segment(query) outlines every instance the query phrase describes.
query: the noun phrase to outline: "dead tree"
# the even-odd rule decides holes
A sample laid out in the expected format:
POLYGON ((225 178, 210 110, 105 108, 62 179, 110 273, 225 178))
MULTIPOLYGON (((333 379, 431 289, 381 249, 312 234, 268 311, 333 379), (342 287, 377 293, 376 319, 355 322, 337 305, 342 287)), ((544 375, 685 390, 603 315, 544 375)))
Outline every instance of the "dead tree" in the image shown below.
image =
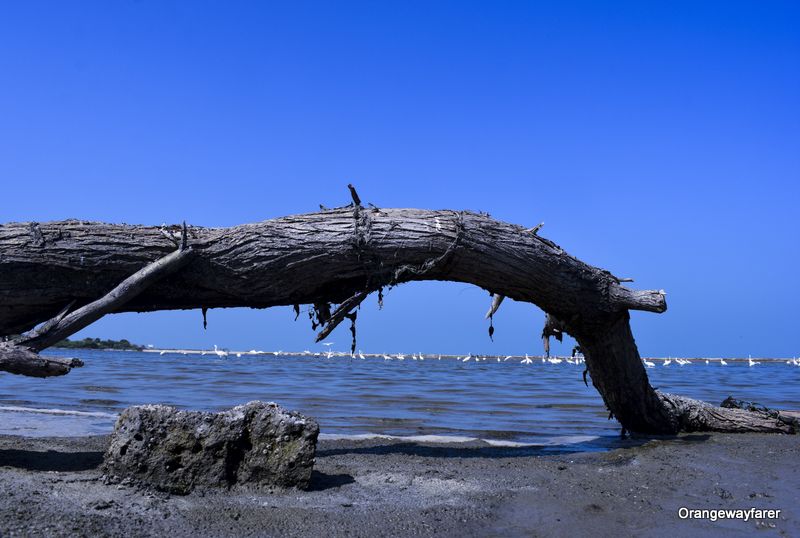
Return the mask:
POLYGON ((538 234, 541 225, 528 229, 468 211, 364 208, 355 194, 349 206, 226 228, 134 226, 72 220, 46 223, 12 223, 0 225, 0 338, 0 371, 39 376, 61 375, 82 364, 77 359, 44 358, 37 353, 108 313, 155 310, 236 307, 264 308, 282 305, 313 304, 321 340, 346 317, 355 322, 354 309, 370 294, 386 287, 417 280, 446 280, 474 284, 494 294, 489 316, 497 310, 503 297, 536 304, 549 315, 544 335, 568 333, 580 343, 592 381, 610 412, 628 431, 655 434, 672 434, 682 431, 773 432, 796 433, 798 420, 777 412, 718 407, 651 388, 629 326, 629 309, 661 313, 667 309, 663 290, 636 291, 620 284, 625 280, 586 264, 538 234))

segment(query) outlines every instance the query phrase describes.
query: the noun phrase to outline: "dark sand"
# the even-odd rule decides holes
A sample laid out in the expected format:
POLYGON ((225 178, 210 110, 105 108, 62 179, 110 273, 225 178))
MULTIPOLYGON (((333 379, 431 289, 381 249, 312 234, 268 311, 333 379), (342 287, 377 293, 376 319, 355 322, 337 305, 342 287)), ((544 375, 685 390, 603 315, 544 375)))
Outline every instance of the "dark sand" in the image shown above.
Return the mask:
POLYGON ((171 496, 130 487, 103 484, 99 467, 107 437, 44 439, 0 436, 0 536, 315 536, 626 536, 642 535, 655 536, 800 536, 800 437, 773 435, 713 435, 687 435, 671 440, 630 441, 629 446, 604 453, 547 454, 533 448, 497 448, 484 445, 437 445, 368 441, 320 441, 312 491, 249 492, 240 490, 171 496), (782 510, 777 520, 721 521, 680 520, 677 514, 681 506, 693 508, 770 508, 782 510))

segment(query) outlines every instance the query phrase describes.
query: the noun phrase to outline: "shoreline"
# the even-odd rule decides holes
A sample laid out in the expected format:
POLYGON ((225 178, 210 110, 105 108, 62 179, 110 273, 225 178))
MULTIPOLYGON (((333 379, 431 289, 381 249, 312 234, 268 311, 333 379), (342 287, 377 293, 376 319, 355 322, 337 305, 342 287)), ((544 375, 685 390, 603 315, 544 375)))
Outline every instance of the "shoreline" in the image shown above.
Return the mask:
MULTIPOLYGON (((166 348, 144 347, 140 349, 101 348, 87 347, 64 347, 54 346, 50 349, 58 349, 67 352, 71 351, 136 352, 163 355, 184 355, 217 356, 221 358, 237 358, 257 356, 292 357, 304 357, 309 356, 330 358, 402 360, 448 360, 468 362, 470 360, 478 361, 504 362, 509 360, 531 362, 565 363, 575 365, 584 363, 583 355, 540 355, 532 354, 515 355, 473 354, 401 353, 364 353, 360 351, 354 354, 343 351, 316 351, 306 350, 300 351, 246 350, 231 350, 227 348, 215 349, 166 348)), ((654 361, 666 366, 673 362, 678 366, 693 364, 716 364, 724 366, 730 363, 748 363, 751 367, 760 364, 786 364, 800 367, 800 357, 713 357, 691 356, 660 357, 642 356, 642 362, 654 361)))
POLYGON ((800 470, 797 461, 800 437, 762 434, 695 434, 666 439, 634 439, 611 451, 550 454, 537 447, 495 447, 479 442, 444 444, 376 439, 319 440, 311 490, 257 491, 242 489, 208 491, 179 496, 102 483, 99 467, 109 436, 70 438, 34 438, 0 435, 0 503, 0 533, 4 536, 68 536, 72 535, 181 536, 534 536, 598 534, 605 535, 751 535, 755 529, 782 535, 800 535, 800 470), (703 509, 781 509, 778 519, 718 520, 680 519, 677 514, 680 507, 703 509))
MULTIPOLYGON (((238 350, 220 349, 228 357, 266 356, 285 357, 302 357, 306 356, 325 357, 338 357, 351 358, 351 353, 342 351, 294 351, 238 350)), ((722 361, 738 363, 752 361, 763 361, 767 363, 784 363, 798 361, 797 357, 700 357, 696 356, 674 357, 650 357, 642 356, 642 360, 663 362, 681 360, 691 361, 688 364, 703 363, 707 360, 713 363, 722 361)), ((537 361, 547 360, 544 355, 488 355, 440 354, 419 354, 425 360, 464 360, 468 355, 471 359, 480 360, 524 360, 528 358, 537 361)), ((150 348, 139 350, 91 349, 95 351, 124 351, 148 353, 163 355, 169 354, 192 355, 215 355, 215 349, 150 348)), ((387 355, 390 359, 397 360, 398 354, 406 360, 418 360, 413 358, 415 354, 381 353, 361 353, 366 359, 384 359, 387 355)), ((568 355, 551 355, 549 359, 560 359, 564 362, 576 358, 568 355)), ((582 360, 582 355, 576 357, 582 360)))

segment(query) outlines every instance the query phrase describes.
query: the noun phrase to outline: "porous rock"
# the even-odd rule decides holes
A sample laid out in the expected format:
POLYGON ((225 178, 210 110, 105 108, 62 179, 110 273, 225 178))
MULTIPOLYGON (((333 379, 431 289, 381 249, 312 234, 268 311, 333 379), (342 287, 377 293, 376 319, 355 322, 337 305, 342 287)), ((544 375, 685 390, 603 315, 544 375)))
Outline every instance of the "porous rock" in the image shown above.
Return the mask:
POLYGON ((276 404, 255 401, 218 413, 186 411, 163 405, 146 405, 127 408, 117 420, 104 461, 104 472, 108 482, 132 482, 173 493, 186 494, 196 488, 209 487, 228 487, 236 485, 308 488, 312 472, 319 428, 315 420, 285 409, 276 404))

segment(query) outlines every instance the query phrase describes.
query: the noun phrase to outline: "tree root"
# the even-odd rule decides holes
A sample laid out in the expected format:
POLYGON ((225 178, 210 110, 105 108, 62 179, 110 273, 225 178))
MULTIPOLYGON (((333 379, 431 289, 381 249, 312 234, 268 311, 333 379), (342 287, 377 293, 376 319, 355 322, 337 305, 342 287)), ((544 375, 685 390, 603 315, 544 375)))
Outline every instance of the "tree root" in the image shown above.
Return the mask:
POLYGON ((677 422, 677 431, 690 432, 710 431, 736 433, 754 432, 796 434, 800 431, 800 424, 797 418, 790 416, 778 411, 752 405, 739 407, 740 402, 730 398, 726 399, 720 407, 695 399, 656 391, 659 398, 671 411, 677 422))

